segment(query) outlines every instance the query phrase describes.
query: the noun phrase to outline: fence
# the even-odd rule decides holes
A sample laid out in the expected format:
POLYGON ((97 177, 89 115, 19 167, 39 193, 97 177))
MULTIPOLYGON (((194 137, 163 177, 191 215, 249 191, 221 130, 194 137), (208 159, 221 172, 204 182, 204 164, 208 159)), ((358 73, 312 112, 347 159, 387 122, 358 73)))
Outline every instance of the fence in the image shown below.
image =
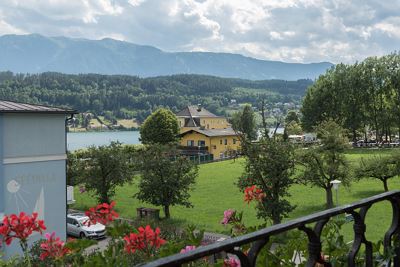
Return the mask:
POLYGON ((308 238, 308 257, 306 266, 311 267, 319 263, 325 266, 332 266, 328 263, 321 262, 321 252, 322 246, 320 237, 325 224, 332 218, 340 214, 351 214, 354 220, 353 223, 354 241, 352 247, 347 256, 348 266, 352 267, 356 266, 355 260, 358 252, 363 243, 365 247, 365 266, 369 267, 373 267, 373 258, 372 243, 366 239, 365 233, 366 229, 365 218, 369 208, 375 203, 385 201, 390 201, 392 208, 392 222, 384 237, 384 250, 387 251, 394 247, 395 256, 392 262, 388 262, 386 266, 400 267, 400 244, 394 242, 400 235, 400 191, 391 191, 358 201, 352 204, 342 206, 316 213, 284 223, 266 228, 255 232, 209 245, 201 247, 183 254, 178 254, 163 258, 157 260, 143 265, 149 267, 168 266, 179 266, 209 256, 221 253, 228 253, 236 255, 239 259, 242 267, 246 267, 255 266, 258 254, 267 243, 272 236, 295 229, 305 232, 308 238), (239 247, 250 243, 251 247, 246 255, 239 247))

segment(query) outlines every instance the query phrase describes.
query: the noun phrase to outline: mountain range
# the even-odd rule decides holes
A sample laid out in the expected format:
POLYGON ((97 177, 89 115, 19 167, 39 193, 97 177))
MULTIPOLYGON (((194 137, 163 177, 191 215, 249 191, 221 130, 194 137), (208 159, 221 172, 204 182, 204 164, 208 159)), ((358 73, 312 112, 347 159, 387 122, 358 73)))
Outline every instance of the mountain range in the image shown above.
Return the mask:
POLYGON ((140 77, 150 77, 163 75, 184 74, 201 74, 233 78, 238 78, 254 80, 279 79, 288 80, 307 79, 314 79, 331 67, 333 63, 325 62, 304 64, 300 63, 288 63, 277 61, 260 60, 238 54, 205 52, 166 52, 152 46, 140 45, 108 38, 100 40, 91 40, 78 38, 58 37, 48 37, 37 34, 27 35, 6 35, 0 36, 0 71, 9 71, 21 73, 38 73, 50 71, 72 74, 85 73, 136 75, 140 77))

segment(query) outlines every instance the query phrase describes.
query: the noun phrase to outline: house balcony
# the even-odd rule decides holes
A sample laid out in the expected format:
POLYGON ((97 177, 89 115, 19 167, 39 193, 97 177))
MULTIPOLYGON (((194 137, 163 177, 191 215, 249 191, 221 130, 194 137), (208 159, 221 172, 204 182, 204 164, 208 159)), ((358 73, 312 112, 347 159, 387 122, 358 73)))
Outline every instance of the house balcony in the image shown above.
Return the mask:
MULTIPOLYGON (((229 239, 209 245, 200 247, 194 250, 181 254, 177 254, 156 260, 143 265, 148 267, 187 266, 195 266, 194 261, 203 259, 214 259, 216 255, 220 255, 233 254, 238 258, 242 267, 256 266, 257 257, 262 250, 271 239, 273 237, 286 232, 297 229, 305 233, 308 240, 308 252, 301 261, 308 267, 317 266, 333 266, 329 262, 329 257, 322 257, 322 245, 321 234, 325 226, 330 220, 342 215, 342 217, 351 215, 351 222, 353 225, 353 232, 350 237, 353 239, 350 250, 347 255, 347 264, 342 266, 350 266, 348 267, 360 266, 360 259, 363 263, 362 266, 374 267, 374 255, 372 243, 368 241, 365 234, 367 226, 365 219, 368 211, 370 207, 377 203, 387 201, 392 205, 392 221, 390 225, 383 236, 383 253, 392 253, 393 257, 386 260, 384 264, 378 266, 400 266, 400 242, 398 241, 400 236, 400 191, 391 191, 367 198, 354 203, 334 208, 319 212, 260 230, 241 236, 229 239), (360 251, 362 244, 365 249, 360 251), (363 254, 361 258, 357 257, 363 254)), ((267 263, 262 266, 272 266, 267 263)))
POLYGON ((190 155, 209 154, 208 150, 208 146, 178 146, 178 150, 180 150, 182 154, 186 155, 190 155))

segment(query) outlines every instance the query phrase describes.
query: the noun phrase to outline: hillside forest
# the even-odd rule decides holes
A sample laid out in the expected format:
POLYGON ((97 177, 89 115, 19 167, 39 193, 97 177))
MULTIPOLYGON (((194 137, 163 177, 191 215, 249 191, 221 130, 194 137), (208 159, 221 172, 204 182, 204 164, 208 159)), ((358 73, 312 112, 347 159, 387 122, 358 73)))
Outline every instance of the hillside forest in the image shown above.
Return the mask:
MULTIPOLYGON (((268 80, 256 81, 239 79, 223 78, 201 75, 178 75, 147 78, 140 78, 135 76, 117 75, 84 74, 74 75, 49 72, 38 74, 15 74, 11 72, 0 72, 0 99, 30 103, 73 108, 83 114, 91 114, 100 117, 104 120, 113 121, 120 119, 134 119, 140 123, 158 107, 165 107, 177 112, 185 106, 201 104, 215 114, 227 116, 239 108, 241 104, 248 103, 257 108, 263 98, 272 113, 275 109, 275 115, 281 113, 285 103, 285 110, 299 108, 303 96, 308 86, 312 84, 311 80, 286 81, 282 80, 268 80)), ((85 117, 81 116, 79 123, 85 126, 85 117)))

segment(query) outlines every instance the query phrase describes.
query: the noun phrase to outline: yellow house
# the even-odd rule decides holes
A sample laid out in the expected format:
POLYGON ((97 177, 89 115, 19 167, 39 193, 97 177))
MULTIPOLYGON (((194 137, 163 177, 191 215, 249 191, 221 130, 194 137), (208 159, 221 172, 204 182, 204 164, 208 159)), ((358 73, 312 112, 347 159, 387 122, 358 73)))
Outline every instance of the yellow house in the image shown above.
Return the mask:
POLYGON ((189 106, 176 114, 181 128, 180 140, 181 147, 189 154, 213 154, 214 159, 235 156, 240 148, 240 142, 237 135, 231 127, 226 118, 218 116, 203 108, 200 106, 189 106))
POLYGON ((218 116, 210 112, 204 108, 200 105, 196 106, 188 106, 176 114, 180 128, 181 128, 181 133, 194 128, 213 129, 226 129, 231 127, 231 126, 225 117, 218 116))

